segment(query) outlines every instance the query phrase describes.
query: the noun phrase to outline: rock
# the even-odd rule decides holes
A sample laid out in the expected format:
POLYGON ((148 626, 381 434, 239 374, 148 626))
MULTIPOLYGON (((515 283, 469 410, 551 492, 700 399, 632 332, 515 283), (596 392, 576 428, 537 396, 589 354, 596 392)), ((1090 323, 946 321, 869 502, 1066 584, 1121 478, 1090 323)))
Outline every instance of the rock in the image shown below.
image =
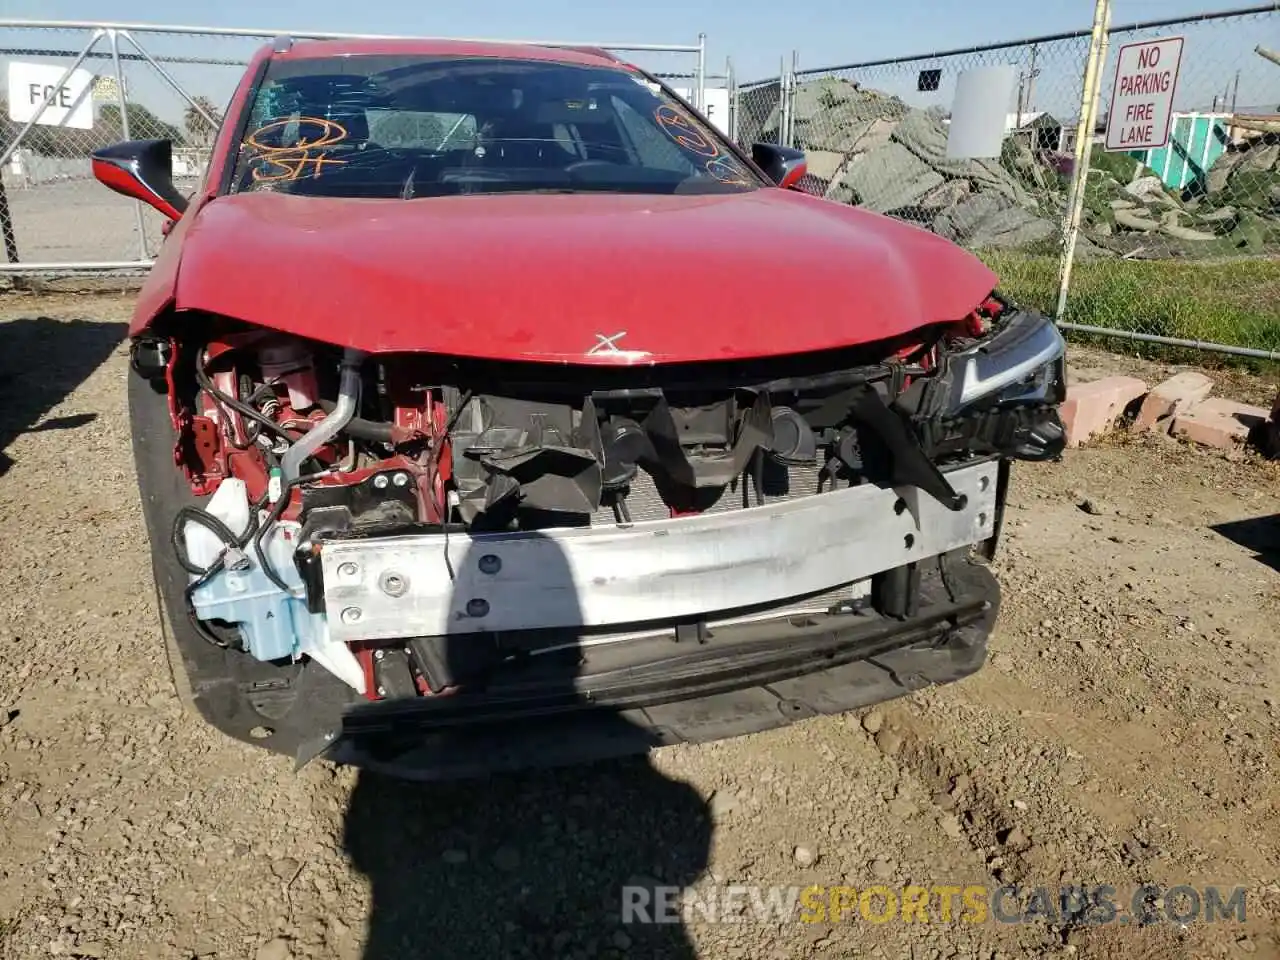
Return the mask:
POLYGON ((934 232, 956 243, 973 248, 1015 248, 1055 236, 1058 229, 1055 224, 1016 206, 1011 200, 996 194, 975 194, 935 217, 930 227, 934 232))
POLYGON ((901 735, 891 730, 883 729, 875 736, 875 741, 878 748, 887 756, 896 756, 900 751, 903 741, 901 735))
POLYGON ((286 857, 274 861, 271 865, 271 871, 278 878, 287 882, 293 879, 298 872, 300 867, 299 861, 293 858, 286 857))
POLYGON ((882 728, 884 719, 883 714, 878 711, 874 710, 866 714, 862 719, 862 726, 865 731, 873 735, 879 732, 882 728))
POLYGON ((1134 432, 1149 431, 1168 433, 1173 417, 1208 398, 1213 388, 1213 380, 1198 371, 1184 371, 1164 381, 1153 388, 1143 400, 1138 413, 1131 428, 1134 432))
POLYGON ((820 857, 818 851, 812 846, 802 844, 796 846, 793 851, 793 858, 797 864, 803 867, 811 866, 817 863, 820 857))
POLYGON ((1195 242, 1202 242, 1216 239, 1218 235, 1212 232, 1201 231, 1171 223, 1165 223, 1161 226, 1163 232, 1178 239, 1195 242))
POLYGON ((1218 157, 1209 170, 1206 181, 1206 190, 1209 196, 1215 196, 1223 192, 1227 186, 1231 175, 1240 165, 1244 158, 1244 151, 1229 149, 1218 157))
POLYGON ((1114 215, 1116 223, 1133 231, 1148 233, 1157 230, 1161 227, 1160 222, 1146 218, 1127 210, 1115 210, 1114 215))
POLYGON ((852 190, 859 206, 877 213, 888 213, 913 207, 924 196, 944 182, 943 177, 914 155, 902 144, 891 142, 861 156, 846 169, 842 184, 852 190))
POLYGON ((1263 434, 1270 415, 1266 409, 1222 398, 1211 397, 1174 417, 1170 433, 1176 438, 1186 439, 1201 445, 1230 450, 1247 443, 1256 428, 1259 435, 1263 434))
POLYGON ((75 957, 88 958, 93 958, 93 960, 100 960, 107 956, 107 949, 106 945, 98 941, 89 941, 78 944, 73 952, 75 957))
POLYGON ((877 878, 883 880, 889 879, 894 873, 894 868, 892 864, 882 858, 877 858, 871 862, 870 869, 873 875, 877 878))
POLYGON ((1224 206, 1208 212, 1197 214, 1199 221, 1206 223, 1219 223, 1236 220, 1237 212, 1234 207, 1224 206))
POLYGON ((905 819, 913 815, 916 811, 915 805, 910 801, 902 797, 896 797, 888 803, 888 812, 893 816, 900 819, 905 819))
POLYGON ((629 950, 632 945, 632 940, 630 936, 622 930, 615 932, 612 938, 613 945, 618 949, 625 952, 629 950))
POLYGON ((284 938, 276 938, 262 944, 255 954, 255 960, 292 960, 294 955, 292 950, 290 941, 284 938))
POLYGON ((1165 191, 1164 184, 1158 176, 1151 175, 1138 178, 1122 188, 1125 193, 1143 200, 1147 200, 1154 195, 1163 195, 1165 191))
POLYGON ((964 834, 962 826, 958 818, 954 814, 946 813, 939 818, 939 824, 944 833, 948 836, 954 839, 961 839, 964 834))
POLYGON ((710 797, 709 806, 713 818, 720 819, 730 815, 740 806, 737 798, 732 792, 718 788, 710 797))
POLYGON ((1016 848, 1024 846, 1028 843, 1028 839, 1025 833, 1019 827, 1015 827, 1006 833, 1002 841, 1003 845, 1016 848))
POLYGON ((1111 376, 1097 380, 1069 385, 1066 399, 1060 408, 1060 413, 1067 430, 1069 446, 1076 447, 1093 437, 1111 430, 1128 409, 1147 394, 1148 388, 1144 381, 1129 376, 1111 376))
POLYGON ((970 181, 963 179, 956 179, 947 181, 932 190, 920 199, 916 205, 919 210, 924 212, 941 210, 957 205, 970 195, 971 191, 970 181))
POLYGON ((903 145, 932 169, 949 178, 964 178, 970 180, 975 192, 1004 198, 1013 204, 1024 208, 1031 204, 1031 197, 1011 172, 997 159, 961 159, 948 157, 949 128, 943 121, 943 113, 936 109, 911 109, 904 114, 893 132, 893 140, 903 145))
POLYGON ((493 855, 493 864, 505 872, 513 872, 519 869, 521 862, 521 855, 519 850, 510 846, 501 846, 493 855))
POLYGON ((1267 172, 1274 169, 1280 157, 1280 143, 1257 143, 1243 153, 1239 166, 1239 171, 1267 172))
POLYGON ((846 157, 843 152, 816 150, 805 150, 807 171, 811 175, 829 183, 836 178, 841 168, 846 163, 846 157))

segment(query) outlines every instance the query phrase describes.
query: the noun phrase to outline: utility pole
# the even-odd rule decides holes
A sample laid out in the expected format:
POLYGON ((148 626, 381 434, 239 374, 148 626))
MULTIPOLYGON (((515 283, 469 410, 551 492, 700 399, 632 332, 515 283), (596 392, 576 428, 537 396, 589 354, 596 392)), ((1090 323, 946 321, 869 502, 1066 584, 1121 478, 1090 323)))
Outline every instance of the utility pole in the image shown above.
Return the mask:
POLYGON ((1038 50, 1038 45, 1032 44, 1030 54, 1030 61, 1028 69, 1019 72, 1018 81, 1017 110, 1015 126, 1020 129, 1025 122, 1024 114, 1034 111, 1034 94, 1035 80, 1040 72, 1037 68, 1038 50))
MULTIPOLYGON (((1029 70, 1026 107, 1028 112, 1034 112, 1035 81, 1041 72, 1037 69, 1038 49, 1038 45, 1032 44, 1031 49, 1030 70, 1029 70)), ((1021 125, 1022 120, 1019 117, 1021 125)))

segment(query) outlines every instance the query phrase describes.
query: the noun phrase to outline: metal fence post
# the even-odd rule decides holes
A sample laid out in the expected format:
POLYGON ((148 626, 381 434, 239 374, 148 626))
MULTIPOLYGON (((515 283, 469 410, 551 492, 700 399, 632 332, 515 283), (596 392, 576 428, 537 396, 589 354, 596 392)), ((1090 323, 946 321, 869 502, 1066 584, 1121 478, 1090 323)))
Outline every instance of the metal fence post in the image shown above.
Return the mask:
POLYGON ((791 92, 787 96, 787 147, 794 147, 796 142, 796 92, 801 84, 795 73, 800 69, 800 50, 791 50, 791 69, 787 79, 787 90, 791 92))
POLYGON ((15 233, 2 174, 0 172, 0 236, 2 236, 5 253, 6 261, 10 263, 17 263, 19 259, 15 233))
POLYGON ((1085 196, 1103 71, 1106 61, 1110 23, 1110 0, 1096 0, 1094 19, 1089 51, 1082 80, 1082 98, 1075 153, 1074 167, 1064 228, 1059 287, 1055 319, 1061 322, 1064 318, 1085 196))
POLYGON ((788 74, 786 68, 785 58, 779 57, 779 110, 777 139, 778 145, 782 146, 786 145, 786 131, 788 119, 789 98, 788 93, 788 74))
POLYGON ((732 57, 726 59, 726 82, 729 92, 729 115, 727 119, 728 134, 731 141, 737 144, 740 106, 739 100, 741 94, 733 64, 732 57))
MULTIPOLYGON (((121 119, 121 130, 124 141, 132 139, 130 130, 123 72, 119 54, 118 30, 110 29, 108 35, 117 87, 117 96, 121 119)), ((134 200, 135 215, 138 234, 139 258, 145 261, 149 256, 146 238, 146 227, 141 201, 134 200)))
POLYGON ((696 101, 695 105, 698 110, 705 114, 707 108, 706 95, 706 33, 698 33, 698 46, 696 62, 696 101))

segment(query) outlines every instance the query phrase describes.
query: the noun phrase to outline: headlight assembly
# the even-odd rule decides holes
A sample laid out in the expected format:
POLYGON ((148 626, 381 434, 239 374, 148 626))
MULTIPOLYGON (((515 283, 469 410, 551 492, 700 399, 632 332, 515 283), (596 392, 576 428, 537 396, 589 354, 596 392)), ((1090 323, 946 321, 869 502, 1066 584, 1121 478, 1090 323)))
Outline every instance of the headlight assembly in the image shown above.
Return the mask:
POLYGON ((1017 314, 986 341, 948 358, 951 384, 951 411, 957 411, 978 401, 1060 403, 1065 397, 1065 341, 1054 323, 1046 317, 1033 313, 1023 312, 1017 314))

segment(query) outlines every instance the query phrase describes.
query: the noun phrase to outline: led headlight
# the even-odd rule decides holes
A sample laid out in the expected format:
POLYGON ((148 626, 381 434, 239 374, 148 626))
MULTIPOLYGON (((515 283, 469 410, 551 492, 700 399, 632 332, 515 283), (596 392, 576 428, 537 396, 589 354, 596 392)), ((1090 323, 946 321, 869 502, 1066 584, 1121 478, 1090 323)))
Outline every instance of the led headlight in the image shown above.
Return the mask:
POLYGON ((1061 403, 1065 396, 1065 342, 1059 330, 1046 316, 1020 311, 990 340, 948 358, 952 387, 951 408, 954 412, 977 401, 1061 403))

